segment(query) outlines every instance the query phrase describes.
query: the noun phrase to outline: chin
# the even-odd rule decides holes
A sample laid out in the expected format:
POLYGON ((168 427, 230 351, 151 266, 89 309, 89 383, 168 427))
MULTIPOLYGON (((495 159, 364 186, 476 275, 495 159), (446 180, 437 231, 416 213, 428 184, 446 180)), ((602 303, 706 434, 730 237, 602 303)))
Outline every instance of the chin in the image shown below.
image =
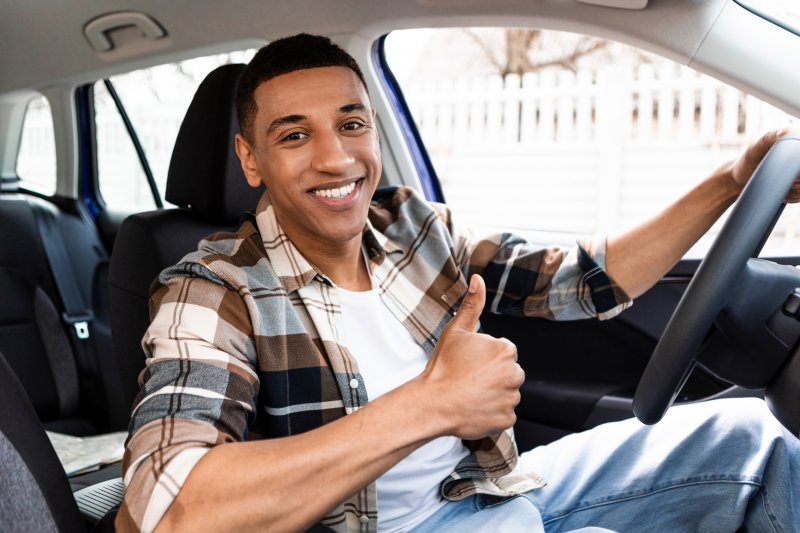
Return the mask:
POLYGON ((360 239, 367 221, 366 211, 363 216, 356 220, 341 221, 329 220, 324 220, 318 221, 315 225, 316 234, 322 239, 332 243, 344 244, 356 238, 360 239))
POLYGON ((356 238, 360 238, 363 232, 364 224, 363 224, 356 230, 351 228, 347 229, 343 229, 339 231, 329 229, 328 227, 326 231, 320 233, 323 239, 330 242, 340 244, 345 244, 356 238))

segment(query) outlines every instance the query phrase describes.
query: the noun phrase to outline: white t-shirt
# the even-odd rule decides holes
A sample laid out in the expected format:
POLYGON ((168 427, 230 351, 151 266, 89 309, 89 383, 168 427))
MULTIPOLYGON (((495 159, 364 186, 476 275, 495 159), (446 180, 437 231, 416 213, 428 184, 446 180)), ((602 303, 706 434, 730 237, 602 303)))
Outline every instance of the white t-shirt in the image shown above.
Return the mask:
MULTIPOLYGON (((366 388, 369 399, 373 400, 417 376, 424 370, 428 357, 406 329, 391 313, 381 300, 377 290, 354 292, 338 289, 342 313, 342 341, 356 360, 366 388)), ((458 462, 469 454, 461 439, 454 437, 441 437, 423 445, 393 467, 377 480, 379 532, 405 531, 419 524, 445 504, 439 493, 439 486, 442 480, 453 471, 458 462)), ((424 405, 420 411, 424 415, 424 405)))

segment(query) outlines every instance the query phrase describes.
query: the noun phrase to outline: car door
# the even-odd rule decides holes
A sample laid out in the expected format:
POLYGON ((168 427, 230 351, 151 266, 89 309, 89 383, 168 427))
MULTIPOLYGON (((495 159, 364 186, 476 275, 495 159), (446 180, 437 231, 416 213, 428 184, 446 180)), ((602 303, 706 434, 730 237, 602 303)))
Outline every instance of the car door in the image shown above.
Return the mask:
MULTIPOLYGON (((482 232, 513 231, 540 245, 573 245, 580 236, 607 234, 643 222, 711 173, 718 165, 737 156, 750 140, 771 129, 785 126, 791 118, 772 106, 708 76, 639 49, 589 36, 536 29, 502 28, 461 28, 394 32, 381 43, 388 90, 397 94, 396 112, 408 115, 411 132, 406 136, 425 157, 428 198, 449 203, 457 220, 482 232)), ((720 220, 663 279, 614 320, 562 322, 484 314, 481 320, 485 332, 514 341, 526 375, 516 429, 518 442, 523 449, 605 422, 630 417, 633 392, 654 348, 703 255, 722 225, 720 220)), ((796 266, 800 261, 800 242, 795 238, 800 212, 792 206, 785 210, 762 254, 796 266)), ((698 366, 680 392, 677 401, 697 401, 721 394, 749 394, 728 390, 730 385, 698 366)))

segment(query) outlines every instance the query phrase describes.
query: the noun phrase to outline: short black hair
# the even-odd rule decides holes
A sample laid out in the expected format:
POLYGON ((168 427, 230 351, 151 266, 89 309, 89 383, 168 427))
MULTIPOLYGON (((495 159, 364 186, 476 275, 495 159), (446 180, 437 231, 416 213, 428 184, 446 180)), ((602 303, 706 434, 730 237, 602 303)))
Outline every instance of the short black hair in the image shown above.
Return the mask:
POLYGON ((356 74, 366 89, 366 84, 361 70, 354 58, 327 37, 301 33, 273 41, 260 49, 245 68, 238 83, 235 105, 240 128, 247 140, 253 142, 252 130, 257 110, 254 94, 256 90, 262 83, 280 75, 304 69, 338 66, 349 68, 356 74))

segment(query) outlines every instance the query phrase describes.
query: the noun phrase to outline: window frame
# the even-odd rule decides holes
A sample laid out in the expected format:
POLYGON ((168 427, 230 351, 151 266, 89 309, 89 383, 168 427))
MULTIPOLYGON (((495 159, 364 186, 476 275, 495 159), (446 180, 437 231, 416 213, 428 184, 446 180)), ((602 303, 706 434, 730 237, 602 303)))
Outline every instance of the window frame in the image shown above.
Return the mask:
POLYGON ((430 201, 445 203, 444 192, 435 169, 398 82, 387 62, 385 51, 385 41, 389 34, 384 34, 373 43, 372 54, 372 60, 379 77, 382 89, 396 118, 403 137, 410 152, 425 197, 430 201))
POLYGON ((749 4, 748 0, 734 0, 735 3, 744 9, 765 20, 785 30, 798 36, 800 36, 800 28, 779 19, 749 4))

